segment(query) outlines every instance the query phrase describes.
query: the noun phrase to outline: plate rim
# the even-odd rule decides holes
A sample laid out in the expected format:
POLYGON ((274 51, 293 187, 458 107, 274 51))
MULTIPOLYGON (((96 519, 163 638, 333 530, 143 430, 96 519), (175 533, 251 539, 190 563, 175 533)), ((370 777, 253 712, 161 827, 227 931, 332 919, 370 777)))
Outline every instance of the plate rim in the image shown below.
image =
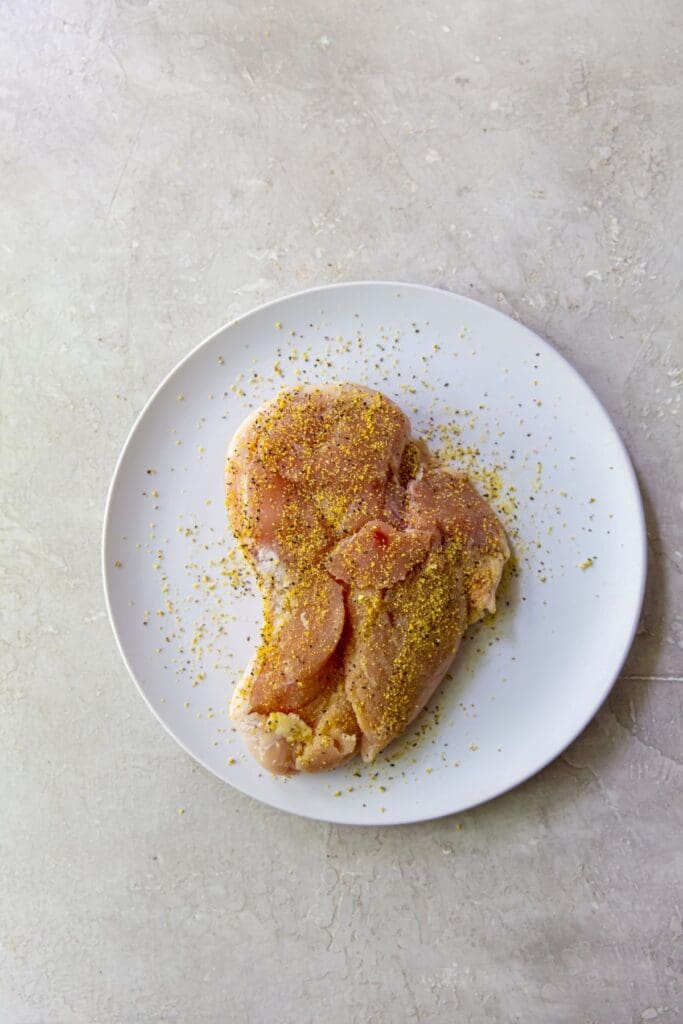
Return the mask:
POLYGON ((106 494, 100 546, 102 581, 107 616, 122 660, 140 696, 167 733, 190 758, 198 763, 213 776, 243 795, 277 811, 320 822, 355 827, 390 827, 427 822, 468 811, 505 795, 542 771, 558 757, 579 737, 603 706, 615 684, 633 645, 643 609, 648 568, 647 529, 642 494, 631 456, 607 409, 591 385, 556 347, 519 320, 484 302, 445 288, 412 282, 380 279, 362 279, 320 285, 291 292, 253 307, 228 321, 197 344, 180 359, 163 378, 148 398, 132 424, 117 458, 106 494), (112 499, 126 455, 133 442, 137 430, 158 396, 177 372, 201 350, 216 338, 242 321, 273 306, 304 296, 359 287, 370 290, 376 288, 403 288, 450 296, 502 319, 513 322, 523 331, 549 348, 569 372, 588 392, 602 413, 623 460, 633 494, 638 536, 637 555, 638 583, 633 617, 620 658, 585 715, 580 715, 580 724, 559 750, 548 757, 544 756, 536 766, 514 778, 503 788, 483 798, 477 798, 456 809, 400 816, 389 820, 355 821, 279 806, 264 796, 246 792, 233 782, 219 775, 172 731, 144 691, 130 664, 115 622, 110 594, 112 573, 106 557, 107 540, 111 529, 112 499))

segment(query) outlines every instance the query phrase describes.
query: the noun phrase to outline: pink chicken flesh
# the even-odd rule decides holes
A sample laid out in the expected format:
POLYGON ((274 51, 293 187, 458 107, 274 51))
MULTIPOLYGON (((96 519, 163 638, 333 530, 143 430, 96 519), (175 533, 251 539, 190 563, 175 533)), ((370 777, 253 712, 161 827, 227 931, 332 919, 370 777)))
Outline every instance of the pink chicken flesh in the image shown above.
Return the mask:
POLYGON ((331 386, 288 388, 249 417, 235 435, 226 461, 226 503, 232 527, 261 589, 265 611, 261 642, 231 701, 231 714, 253 755, 268 770, 277 774, 331 769, 358 753, 369 763, 404 730, 426 704, 448 670, 467 626, 495 609, 495 597, 509 549, 502 525, 466 477, 439 464, 421 443, 410 439, 410 424, 400 409, 381 393, 349 383, 331 386))

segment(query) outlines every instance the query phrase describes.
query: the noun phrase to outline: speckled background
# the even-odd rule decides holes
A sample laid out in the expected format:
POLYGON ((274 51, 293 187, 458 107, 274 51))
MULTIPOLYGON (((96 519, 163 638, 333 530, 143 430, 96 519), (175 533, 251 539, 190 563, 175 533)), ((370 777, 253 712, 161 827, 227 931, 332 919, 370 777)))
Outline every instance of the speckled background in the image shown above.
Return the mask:
POLYGON ((4 3, 0 16, 0 258, 2 262, 2 689, 0 695, 0 1024, 222 1024, 227 1021, 584 1024, 682 1020, 681 947, 683 662, 680 416, 682 369, 680 275, 681 4, 676 0, 575 0, 562 6, 538 0, 223 2, 53 0, 4 3), (126 675, 105 617, 99 574, 99 540, 105 493, 118 451, 146 396, 176 361, 208 333, 252 305, 304 286, 358 278, 394 278, 440 285, 496 305, 547 337, 584 374, 612 414, 634 458, 647 508, 651 563, 645 610, 634 648, 608 703, 580 739, 544 772, 511 794, 456 819, 390 830, 344 828, 294 819, 251 802, 194 765, 152 719, 126 675))

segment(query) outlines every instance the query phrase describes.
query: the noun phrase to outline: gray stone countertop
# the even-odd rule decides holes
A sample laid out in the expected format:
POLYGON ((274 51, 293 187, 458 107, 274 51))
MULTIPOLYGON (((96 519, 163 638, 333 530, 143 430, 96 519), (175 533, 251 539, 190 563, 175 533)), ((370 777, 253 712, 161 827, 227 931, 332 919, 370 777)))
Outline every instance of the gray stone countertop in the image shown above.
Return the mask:
POLYGON ((8 0, 0 22, 0 258, 2 262, 2 673, 0 697, 0 1023, 5 1024, 217 1024, 232 1022, 621 1024, 682 1021, 681 960, 683 625, 681 618, 681 259, 681 4, 676 0, 572 0, 564 5, 534 0, 302 0, 298 3, 155 0, 8 0), (566 354, 603 400, 633 455, 647 509, 650 567, 645 608, 635 645, 608 702, 579 739, 548 768, 514 792, 455 819, 387 830, 338 827, 293 818, 252 802, 196 766, 155 723, 127 677, 103 609, 98 552, 104 499, 117 454, 147 395, 182 355, 222 323, 261 302, 310 285, 369 277, 417 281, 471 295, 520 319, 566 354))

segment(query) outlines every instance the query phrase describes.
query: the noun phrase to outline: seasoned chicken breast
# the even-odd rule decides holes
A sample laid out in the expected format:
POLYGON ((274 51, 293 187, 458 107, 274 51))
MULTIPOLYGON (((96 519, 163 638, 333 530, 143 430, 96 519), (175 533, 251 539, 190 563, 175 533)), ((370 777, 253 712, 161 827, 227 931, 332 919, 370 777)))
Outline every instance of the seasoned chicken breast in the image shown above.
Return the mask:
POLYGON ((452 472, 432 458, 423 444, 410 439, 410 424, 400 409, 381 393, 353 384, 326 387, 303 386, 285 390, 247 419, 232 440, 226 463, 226 504, 234 533, 254 571, 263 596, 264 616, 261 643, 231 701, 231 713, 253 755, 269 771, 280 774, 330 769, 358 753, 370 762, 417 716, 447 672, 467 626, 495 608, 495 595, 509 550, 502 525, 465 475, 452 472))

